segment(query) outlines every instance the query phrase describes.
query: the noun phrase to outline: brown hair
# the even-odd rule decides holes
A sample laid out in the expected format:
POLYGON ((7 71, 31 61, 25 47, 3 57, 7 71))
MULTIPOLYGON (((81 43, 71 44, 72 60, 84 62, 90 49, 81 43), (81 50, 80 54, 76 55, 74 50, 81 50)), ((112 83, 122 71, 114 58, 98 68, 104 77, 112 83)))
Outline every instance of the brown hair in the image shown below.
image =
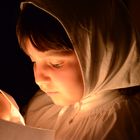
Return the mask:
POLYGON ((51 49, 58 49, 73 50, 72 44, 71 43, 64 29, 57 19, 56 19, 50 15, 46 12, 38 8, 31 4, 27 4, 21 12, 18 19, 16 28, 17 36, 21 47, 26 53, 26 48, 27 46, 25 44, 26 39, 29 38, 34 47, 41 51, 45 51, 51 49))

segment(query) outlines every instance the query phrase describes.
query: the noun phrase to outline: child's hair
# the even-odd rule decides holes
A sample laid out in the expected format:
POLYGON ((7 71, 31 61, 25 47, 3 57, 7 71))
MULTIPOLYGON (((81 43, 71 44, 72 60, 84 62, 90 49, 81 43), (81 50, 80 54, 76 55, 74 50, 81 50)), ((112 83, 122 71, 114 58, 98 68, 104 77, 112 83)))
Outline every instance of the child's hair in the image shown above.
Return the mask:
POLYGON ((73 50, 72 44, 71 43, 64 29, 60 23, 53 17, 51 16, 46 12, 30 4, 31 5, 26 6, 21 12, 19 16, 19 18, 17 22, 16 30, 20 46, 26 53, 26 48, 25 41, 28 39, 26 38, 30 39, 30 40, 34 47, 38 49, 40 51, 45 51, 51 49, 58 49, 73 50))

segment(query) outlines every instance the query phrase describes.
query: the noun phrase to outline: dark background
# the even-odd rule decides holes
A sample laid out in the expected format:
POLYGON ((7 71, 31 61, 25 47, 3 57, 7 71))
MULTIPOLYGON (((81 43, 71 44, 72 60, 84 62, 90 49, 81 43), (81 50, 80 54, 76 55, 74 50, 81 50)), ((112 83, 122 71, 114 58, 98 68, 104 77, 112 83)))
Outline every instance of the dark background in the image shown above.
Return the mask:
MULTIPOLYGON (((29 100, 34 94, 38 87, 35 85, 33 75, 32 67, 29 59, 21 50, 18 44, 15 31, 16 23, 19 12, 19 0, 4 0, 4 3, 2 0, 0 3, 0 89, 1 89, 7 92, 13 96, 17 102, 20 107, 23 107, 29 100)), ((140 11, 140 0, 124 0, 130 11, 130 13, 134 22, 139 30, 140 32, 140 17, 139 19, 140 11)))
POLYGON ((0 2, 0 89, 4 90, 5 91, 12 95, 15 99, 20 107, 23 107, 33 95, 35 92, 37 88, 37 86, 35 86, 33 75, 32 67, 28 57, 23 53, 18 44, 18 42, 16 36, 16 23, 19 11, 19 0, 7 0, 0 2))

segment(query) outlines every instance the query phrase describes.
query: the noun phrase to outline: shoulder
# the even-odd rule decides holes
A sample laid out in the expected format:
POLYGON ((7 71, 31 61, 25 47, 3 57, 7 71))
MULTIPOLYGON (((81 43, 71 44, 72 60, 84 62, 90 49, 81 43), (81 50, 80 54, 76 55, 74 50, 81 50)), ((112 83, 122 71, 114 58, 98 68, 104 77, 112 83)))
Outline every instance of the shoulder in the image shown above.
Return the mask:
POLYGON ((100 113, 98 113, 94 116, 96 116, 96 121, 98 121, 97 128, 98 128, 97 135, 98 137, 101 133, 104 137, 104 140, 112 139, 117 140, 121 139, 125 139, 127 140, 131 138, 133 139, 137 139, 139 137, 140 129, 140 107, 140 95, 138 91, 136 94, 134 90, 130 96, 127 91, 125 95, 123 94, 115 100, 110 103, 107 103, 100 111, 100 113))

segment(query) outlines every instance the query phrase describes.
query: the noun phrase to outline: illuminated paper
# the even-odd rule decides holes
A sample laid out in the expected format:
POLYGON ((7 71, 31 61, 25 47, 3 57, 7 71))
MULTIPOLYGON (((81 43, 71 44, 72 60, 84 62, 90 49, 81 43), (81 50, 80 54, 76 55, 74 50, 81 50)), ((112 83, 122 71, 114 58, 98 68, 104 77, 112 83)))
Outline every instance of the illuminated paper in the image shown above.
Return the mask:
POLYGON ((52 130, 47 129, 43 129, 31 127, 24 125, 26 126, 19 124, 13 123, 8 121, 0 120, 0 140, 54 140, 54 131, 52 130))

